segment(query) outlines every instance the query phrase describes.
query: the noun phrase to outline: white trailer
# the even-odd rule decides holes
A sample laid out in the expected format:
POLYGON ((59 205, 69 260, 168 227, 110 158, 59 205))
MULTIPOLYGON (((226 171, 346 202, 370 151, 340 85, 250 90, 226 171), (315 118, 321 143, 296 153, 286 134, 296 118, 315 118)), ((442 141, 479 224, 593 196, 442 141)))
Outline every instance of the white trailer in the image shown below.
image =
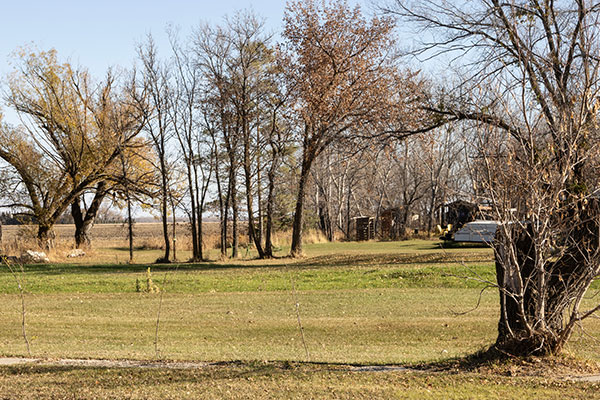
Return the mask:
POLYGON ((493 242, 497 228, 501 224, 497 221, 479 220, 467 223, 461 228, 454 233, 453 241, 457 242, 471 242, 491 244, 493 242))

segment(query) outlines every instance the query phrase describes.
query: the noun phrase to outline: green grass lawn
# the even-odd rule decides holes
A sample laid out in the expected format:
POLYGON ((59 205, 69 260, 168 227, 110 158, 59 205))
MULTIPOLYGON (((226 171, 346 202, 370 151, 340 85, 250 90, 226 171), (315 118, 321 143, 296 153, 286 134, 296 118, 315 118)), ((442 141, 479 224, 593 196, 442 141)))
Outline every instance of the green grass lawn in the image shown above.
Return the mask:
MULTIPOLYGON (((358 372, 349 370, 348 364, 401 364, 407 366, 465 356, 489 346, 495 339, 498 294, 494 289, 482 290, 486 285, 480 281, 495 279, 491 249, 463 247, 441 249, 437 241, 411 241, 407 242, 307 244, 305 257, 298 260, 283 258, 266 261, 244 260, 187 265, 117 264, 110 257, 105 264, 26 265, 23 276, 27 314, 27 329, 33 357, 57 358, 148 359, 243 362, 200 371, 131 370, 29 366, 0 368, 0 398, 33 397, 45 388, 56 398, 170 398, 208 397, 289 398, 322 397, 345 398, 486 398, 532 396, 558 399, 562 384, 569 387, 574 397, 590 398, 594 385, 543 379, 444 373, 358 372), (136 285, 144 287, 150 265, 153 281, 163 293, 136 293, 136 285), (309 355, 308 360, 298 328, 298 308, 309 355), (155 344, 157 315, 160 303, 160 323, 155 344), (293 364, 308 361, 314 364, 293 364)), ((27 356, 21 332, 20 296, 13 277, 5 267, 0 272, 0 300, 2 304, 0 324, 0 356, 27 356)), ((597 343, 587 335, 600 333, 600 324, 594 320, 586 322, 584 334, 577 334, 566 352, 576 357, 600 361, 597 343)))

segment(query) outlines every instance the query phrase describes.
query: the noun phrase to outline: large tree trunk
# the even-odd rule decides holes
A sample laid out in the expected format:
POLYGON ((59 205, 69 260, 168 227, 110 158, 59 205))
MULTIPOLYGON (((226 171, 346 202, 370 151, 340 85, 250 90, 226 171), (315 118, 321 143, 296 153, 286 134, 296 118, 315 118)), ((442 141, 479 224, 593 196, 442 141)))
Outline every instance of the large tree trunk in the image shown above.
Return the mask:
POLYGON ((325 205, 321 204, 318 209, 319 223, 319 227, 321 231, 326 237, 329 242, 333 242, 333 232, 330 214, 328 205, 326 203, 325 205))
POLYGON ((134 259, 133 250, 133 225, 131 197, 128 189, 126 189, 127 212, 128 237, 129 251, 129 264, 133 263, 133 257, 134 259))
POLYGON ((535 261, 537 257, 531 226, 526 229, 513 228, 512 244, 501 229, 496 236, 496 270, 497 280, 500 290, 500 316, 498 326, 498 335, 495 345, 496 349, 515 356, 558 354, 571 335, 579 314, 566 317, 573 305, 577 308, 576 299, 581 299, 592 281, 589 255, 577 245, 586 241, 598 240, 598 225, 592 218, 573 231, 568 240, 575 245, 566 249, 558 260, 546 263, 543 270, 537 267, 535 261), (509 259, 516 259, 516 265, 510 266, 509 259), (513 250, 516 257, 509 256, 513 250))
POLYGON ((254 215, 252 194, 250 157, 248 148, 246 146, 244 154, 244 171, 245 179, 246 197, 247 207, 248 223, 249 239, 253 241, 260 259, 264 259, 265 257, 261 242, 260 234, 257 230, 254 223, 254 215))
POLYGON ((177 233, 176 228, 177 224, 176 219, 176 208, 173 197, 172 199, 171 197, 172 218, 172 231, 173 245, 172 249, 173 257, 173 261, 177 262, 177 233))
MULTIPOLYGON (((201 194, 199 183, 198 168, 194 166, 194 189, 196 194, 197 204, 196 213, 197 229, 195 238, 196 242, 197 256, 197 260, 200 261, 204 259, 203 238, 203 213, 207 186, 205 182, 202 183, 203 191, 201 194)), ((217 169, 218 192, 221 216, 222 214, 222 200, 220 183, 217 169)))
MULTIPOLYGON (((257 173, 256 181, 257 183, 257 226, 257 232, 256 232, 258 241, 262 246, 264 234, 263 204, 262 193, 262 176, 261 155, 261 151, 257 151, 256 159, 257 173)), ((261 148, 260 139, 260 130, 257 128, 256 146, 257 150, 261 148)), ((257 113, 257 120, 259 120, 259 113, 257 113)))
POLYGON ((91 244, 91 240, 89 236, 89 233, 94 224, 99 210, 103 200, 107 194, 105 182, 99 182, 96 188, 96 191, 92 202, 89 207, 85 212, 85 216, 83 213, 80 204, 80 199, 78 198, 71 204, 71 214, 73 218, 75 226, 75 238, 76 248, 89 247, 91 244))
MULTIPOLYGON (((275 186, 276 172, 279 166, 279 152, 274 149, 274 151, 270 166, 267 172, 268 184, 268 188, 266 210, 265 244, 265 248, 264 250, 266 258, 273 258, 273 245, 272 241, 273 227, 273 215, 275 186)), ((274 148, 273 143, 270 144, 274 148)))
POLYGON ((232 258, 237 258, 239 249, 239 237, 238 218, 239 214, 236 183, 234 180, 232 183, 231 197, 232 211, 232 258))
MULTIPOLYGON (((500 316, 498 324, 498 335, 495 346, 499 350, 513 355, 528 354, 534 352, 543 342, 543 338, 535 333, 529 323, 533 315, 530 315, 535 309, 531 291, 532 286, 523 285, 533 274, 533 262, 530 257, 533 252, 533 244, 527 232, 518 233, 516 242, 513 246, 517 253, 517 266, 507 267, 505 262, 510 256, 506 247, 507 238, 498 239, 495 251, 496 255, 496 272, 497 280, 500 290, 500 316)), ((502 235, 500 231, 497 236, 502 235)))
POLYGON ((164 255, 163 257, 157 260, 157 262, 162 263, 170 263, 170 253, 171 247, 168 229, 168 198, 169 194, 168 189, 168 184, 166 174, 166 164, 163 158, 161 158, 161 219, 163 232, 163 236, 165 248, 164 255))
POLYGON ((38 245, 43 249, 48 250, 54 247, 55 234, 53 230, 53 223, 39 222, 38 227, 38 235, 37 233, 38 245))
POLYGON ((293 222, 292 241, 290 253, 291 257, 298 257, 302 256, 302 246, 303 222, 303 212, 305 196, 305 191, 312 162, 313 160, 304 156, 300 176, 294 217, 293 222))
POLYGON ((268 175, 269 183, 267 198, 266 211, 266 218, 265 241, 265 248, 264 250, 266 258, 272 258, 273 256, 272 232, 273 226, 273 214, 274 192, 274 172, 269 171, 268 175))
POLYGON ((221 258, 226 258, 227 254, 227 237, 226 233, 227 229, 227 209, 228 205, 229 189, 228 189, 224 197, 221 182, 219 170, 218 168, 219 164, 219 156, 217 151, 215 150, 214 156, 215 162, 215 175, 217 187, 217 191, 219 207, 220 227, 220 246, 221 258))
POLYGON ((349 241, 351 240, 351 212, 350 208, 351 190, 351 182, 348 182, 348 189, 346 201, 346 240, 349 241))
POLYGON ((221 258, 227 258, 228 256, 227 250, 228 246, 228 231, 229 209, 231 201, 230 202, 231 196, 231 185, 228 185, 225 197, 225 200, 223 204, 223 209, 221 221, 221 258))
POLYGON ((201 252, 198 248, 198 244, 199 242, 197 238, 198 233, 197 224, 196 204, 197 192, 197 167, 192 166, 192 161, 188 161, 187 166, 186 164, 187 169, 188 187, 190 195, 191 213, 190 219, 192 239, 192 261, 198 261, 202 259, 201 252))
MULTIPOLYGON (((205 205, 206 199, 207 194, 210 182, 210 173, 209 176, 203 184, 202 187, 202 193, 197 193, 198 203, 197 213, 198 227, 198 248, 200 259, 202 260, 204 259, 203 234, 203 213, 205 205)), ((196 183, 196 190, 198 190, 198 186, 196 183)), ((219 201, 222 203, 222 200, 219 201)))

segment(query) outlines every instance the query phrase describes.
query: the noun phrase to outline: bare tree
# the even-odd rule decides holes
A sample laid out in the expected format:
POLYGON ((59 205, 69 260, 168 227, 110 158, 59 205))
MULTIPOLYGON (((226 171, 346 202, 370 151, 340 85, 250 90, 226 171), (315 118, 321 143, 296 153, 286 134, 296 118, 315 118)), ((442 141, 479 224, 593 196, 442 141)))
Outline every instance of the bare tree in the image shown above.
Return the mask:
POLYGON ((462 65, 463 81, 448 97, 433 99, 428 109, 434 115, 427 129, 454 121, 471 121, 473 152, 477 158, 479 192, 487 197, 500 224, 494 245, 496 257, 497 285, 500 295, 500 318, 495 349, 517 355, 558 353, 569 339, 576 325, 599 309, 580 310, 584 295, 600 271, 600 204, 597 196, 599 156, 598 150, 599 60, 600 6, 592 1, 558 2, 486 0, 456 4, 439 1, 425 1, 410 7, 403 1, 394 1, 387 10, 430 30, 432 41, 423 45, 421 54, 440 56, 454 52, 469 55, 462 65))
POLYGON ((231 99, 233 91, 229 67, 228 63, 232 60, 234 51, 230 33, 227 27, 219 26, 202 25, 195 30, 194 37, 194 48, 197 64, 201 71, 203 82, 202 92, 203 126, 212 137, 213 145, 213 155, 219 158, 220 164, 225 160, 227 181, 226 187, 220 172, 219 165, 215 164, 215 175, 220 194, 219 199, 222 203, 221 210, 221 234, 222 240, 221 247, 222 255, 226 256, 228 221, 229 211, 231 207, 232 215, 232 257, 238 257, 238 223, 239 211, 238 174, 240 163, 240 131, 235 109, 231 99), (221 157, 220 149, 224 149, 225 157, 221 157))
MULTIPOLYGON (((254 176, 253 166, 261 151, 260 141, 258 147, 253 132, 260 130, 260 105, 263 96, 266 73, 272 63, 272 50, 268 48, 270 38, 263 33, 264 23, 251 13, 241 12, 228 20, 227 27, 231 44, 231 54, 227 61, 230 99, 235 113, 235 125, 238 132, 236 136, 240 138, 246 197, 246 203, 249 237, 253 242, 260 258, 264 258, 265 254, 261 241, 260 232, 257 228, 255 221, 253 187, 256 182, 257 190, 260 194, 260 182, 254 176)), ((260 171, 259 165, 256 172, 260 171)))
POLYGON ((264 249, 265 257, 269 258, 273 257, 273 244, 272 239, 274 230, 276 185, 281 180, 279 170, 283 164, 286 157, 289 157, 293 150, 293 132, 292 125, 294 124, 293 115, 288 108, 289 104, 290 91, 286 84, 284 74, 275 64, 267 71, 265 94, 262 109, 265 119, 263 133, 266 143, 265 150, 266 154, 265 158, 267 177, 267 194, 265 220, 265 245, 264 249))
POLYGON ((157 158, 155 167, 160 179, 160 186, 159 207, 162 225, 165 250, 164 255, 157 261, 168 263, 170 259, 171 244, 168 229, 169 184, 171 166, 168 158, 170 149, 168 143, 172 137, 172 121, 169 114, 171 92, 171 88, 169 84, 168 69, 159 59, 155 43, 151 35, 149 35, 146 44, 138 46, 138 56, 142 64, 142 80, 140 84, 147 95, 146 99, 139 101, 140 109, 145 115, 145 130, 153 146, 157 158))
POLYGON ((461 181, 467 173, 467 167, 461 162, 464 154, 464 143, 451 126, 446 126, 423 136, 417 143, 416 160, 412 161, 422 165, 423 173, 426 180, 426 190, 423 207, 426 218, 425 227, 428 233, 432 233, 436 213, 444 204, 446 198, 460 194, 459 186, 461 181))
POLYGON ((174 74, 173 80, 174 90, 170 99, 171 104, 168 109, 185 167, 187 180, 187 190, 189 198, 190 208, 189 214, 192 237, 192 261, 203 260, 202 226, 205 196, 213 169, 209 167, 207 175, 203 167, 201 148, 205 146, 199 122, 200 114, 198 105, 200 93, 201 81, 200 69, 196 65, 192 49, 186 47, 181 44, 174 30, 170 30, 169 34, 171 42, 174 74))
POLYGON ((338 1, 320 5, 313 0, 290 1, 286 10, 284 36, 288 57, 284 67, 290 86, 294 88, 297 100, 297 109, 301 125, 298 129, 302 153, 298 192, 293 225, 291 253, 295 257, 302 254, 303 215, 306 187, 314 160, 332 143, 350 132, 351 127, 357 128, 377 123, 379 119, 390 112, 389 102, 396 72, 390 64, 388 53, 392 47, 391 33, 394 25, 390 19, 378 18, 368 21, 363 17, 359 7, 351 9, 345 1, 338 1))

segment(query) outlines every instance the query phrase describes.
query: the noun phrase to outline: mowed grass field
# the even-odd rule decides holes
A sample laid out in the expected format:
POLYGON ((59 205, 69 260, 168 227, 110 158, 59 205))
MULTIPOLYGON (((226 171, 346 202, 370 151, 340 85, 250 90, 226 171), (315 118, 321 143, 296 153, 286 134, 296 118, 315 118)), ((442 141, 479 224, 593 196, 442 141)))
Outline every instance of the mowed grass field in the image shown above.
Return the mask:
MULTIPOLYGON (((564 375, 574 374, 570 369, 529 376, 512 373, 514 366, 492 365, 484 371, 468 372, 461 369, 377 372, 358 370, 355 366, 392 364, 412 368, 469 356, 494 342, 498 313, 498 294, 482 281, 495 279, 492 250, 482 247, 456 247, 443 249, 437 241, 416 240, 399 242, 308 244, 303 259, 280 258, 266 261, 254 260, 250 251, 246 259, 215 261, 197 264, 154 265, 148 262, 130 265, 107 258, 103 263, 97 254, 110 253, 115 248, 95 248, 93 257, 58 264, 25 266, 22 279, 25 290, 26 326, 33 357, 48 359, 72 358, 189 361, 212 363, 204 368, 177 370, 165 368, 144 369, 98 368, 32 365, 0 367, 0 398, 514 398, 521 397, 566 398, 595 398, 599 387, 595 384, 564 380, 564 375), (159 293, 136 292, 146 285, 148 266, 159 293)), ((0 357, 28 356, 21 329, 21 300, 15 280, 6 267, 0 270, 1 311, 0 328, 0 357)), ((565 352, 574 360, 600 361, 600 346, 593 337, 600 333, 598 320, 589 320, 578 332, 565 352)), ((136 259, 153 260, 155 250, 137 250, 136 259)), ((585 305, 593 306, 595 287, 585 305)))

